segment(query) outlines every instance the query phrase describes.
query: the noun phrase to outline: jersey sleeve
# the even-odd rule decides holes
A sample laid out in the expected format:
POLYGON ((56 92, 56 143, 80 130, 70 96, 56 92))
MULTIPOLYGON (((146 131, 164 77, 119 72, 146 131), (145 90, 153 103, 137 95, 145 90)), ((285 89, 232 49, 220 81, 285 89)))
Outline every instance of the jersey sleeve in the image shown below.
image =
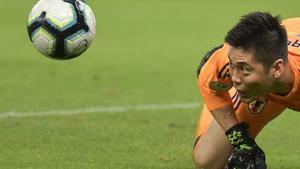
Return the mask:
POLYGON ((297 18, 289 18, 282 21, 282 24, 285 28, 287 32, 291 32, 298 33, 299 35, 300 27, 300 17, 295 17, 297 18))
POLYGON ((198 68, 198 78, 197 82, 200 93, 207 107, 211 111, 223 107, 223 106, 232 104, 232 102, 228 91, 232 87, 232 83, 230 79, 229 70, 229 60, 227 54, 228 46, 224 45, 213 52, 209 52, 204 58, 206 62, 205 63, 201 62, 200 68, 198 68))
POLYGON ((287 31, 288 39, 288 52, 293 55, 298 56, 297 59, 298 60, 299 60, 300 52, 300 17, 296 17, 298 18, 290 18, 283 21, 282 20, 282 25, 284 26, 287 31))

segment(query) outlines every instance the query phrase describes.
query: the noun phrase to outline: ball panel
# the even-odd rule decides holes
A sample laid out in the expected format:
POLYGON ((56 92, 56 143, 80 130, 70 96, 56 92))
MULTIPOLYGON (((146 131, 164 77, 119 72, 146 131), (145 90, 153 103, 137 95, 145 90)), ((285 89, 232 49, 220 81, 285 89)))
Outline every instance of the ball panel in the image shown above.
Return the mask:
POLYGON ((41 27, 37 29, 32 33, 31 37, 32 41, 33 41, 40 36, 42 36, 46 39, 50 41, 56 38, 54 37, 42 27, 41 27))
POLYGON ((69 53, 69 55, 74 55, 76 56, 81 54, 89 47, 91 43, 93 38, 93 34, 90 32, 86 32, 83 30, 81 30, 70 36, 65 39, 65 47, 66 53, 69 53))
POLYGON ((77 23, 77 16, 74 8, 72 4, 66 3, 61 0, 60 0, 58 4, 50 6, 49 7, 49 8, 46 15, 46 20, 54 27, 60 31, 63 31, 73 26, 77 23), (57 12, 58 11, 60 12, 57 12))
POLYGON ((36 47, 38 51, 47 56, 50 56, 54 54, 55 50, 55 42, 56 40, 54 39, 49 41, 45 36, 39 35, 33 42, 34 46, 36 47))
POLYGON ((38 1, 38 2, 32 9, 29 15, 28 24, 29 25, 30 25, 34 22, 37 21, 40 15, 43 11, 45 11, 47 6, 46 1, 38 1))
POLYGON ((52 55, 54 53, 56 44, 56 39, 51 34, 41 27, 40 27, 33 32, 31 37, 32 39, 33 44, 42 54, 47 55, 52 55))
POLYGON ((96 33, 96 21, 95 17, 91 8, 86 4, 84 8, 84 12, 85 20, 92 34, 95 35, 96 33))

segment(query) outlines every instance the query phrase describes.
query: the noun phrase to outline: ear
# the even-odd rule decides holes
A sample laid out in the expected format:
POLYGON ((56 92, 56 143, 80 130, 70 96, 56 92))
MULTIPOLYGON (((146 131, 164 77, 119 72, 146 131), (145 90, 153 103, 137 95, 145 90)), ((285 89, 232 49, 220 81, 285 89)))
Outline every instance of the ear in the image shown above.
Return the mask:
POLYGON ((285 66, 285 61, 282 59, 277 59, 272 65, 271 69, 273 70, 273 76, 275 79, 279 78, 282 73, 284 72, 285 66))

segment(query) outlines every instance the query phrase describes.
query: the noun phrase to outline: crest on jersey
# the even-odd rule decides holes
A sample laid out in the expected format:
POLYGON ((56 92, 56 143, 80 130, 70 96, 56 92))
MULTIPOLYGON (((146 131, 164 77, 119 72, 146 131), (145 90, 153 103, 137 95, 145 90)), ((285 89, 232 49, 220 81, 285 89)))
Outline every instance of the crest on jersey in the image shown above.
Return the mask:
POLYGON ((248 108, 250 112, 250 113, 254 114, 258 114, 261 113, 265 106, 268 100, 262 97, 260 98, 259 98, 253 101, 248 104, 248 108))

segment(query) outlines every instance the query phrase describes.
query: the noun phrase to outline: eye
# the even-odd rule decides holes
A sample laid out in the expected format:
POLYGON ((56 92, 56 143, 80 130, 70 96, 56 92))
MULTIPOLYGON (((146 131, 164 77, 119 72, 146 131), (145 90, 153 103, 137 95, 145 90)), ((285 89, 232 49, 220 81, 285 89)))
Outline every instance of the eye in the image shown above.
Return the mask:
POLYGON ((246 75, 250 74, 251 70, 250 68, 244 65, 240 65, 238 68, 242 73, 246 75))
POLYGON ((245 66, 242 65, 238 67, 240 71, 245 71, 245 66))

